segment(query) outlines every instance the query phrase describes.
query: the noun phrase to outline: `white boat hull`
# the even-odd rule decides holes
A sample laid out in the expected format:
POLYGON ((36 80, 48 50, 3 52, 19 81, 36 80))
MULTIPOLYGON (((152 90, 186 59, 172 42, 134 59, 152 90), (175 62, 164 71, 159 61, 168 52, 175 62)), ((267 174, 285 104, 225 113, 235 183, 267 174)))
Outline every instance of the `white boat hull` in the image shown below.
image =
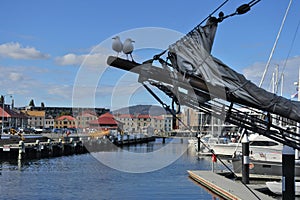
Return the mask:
MULTIPOLYGON (((254 160, 250 159, 249 169, 249 173, 252 174, 261 175, 278 176, 282 176, 282 164, 281 160, 274 161, 262 160, 254 160)), ((236 173, 242 173, 242 160, 240 159, 233 159, 232 162, 233 167, 233 171, 236 173)), ((297 161, 295 164, 295 175, 296 177, 300 177, 300 165, 297 161)))
MULTIPOLYGON (((275 194, 280 195, 282 195, 282 182, 270 181, 271 182, 266 182, 266 186, 267 186, 269 190, 275 194)), ((296 196, 300 196, 300 182, 295 182, 295 194, 296 196)))
MULTIPOLYGON (((259 154, 282 154, 282 144, 279 143, 264 136, 258 135, 259 134, 254 134, 250 136, 249 135, 250 144, 249 149, 250 155, 259 154)), ((242 152, 242 144, 240 143, 234 143, 222 144, 218 143, 213 146, 214 153, 218 155, 225 156, 230 156, 237 155, 242 152)))

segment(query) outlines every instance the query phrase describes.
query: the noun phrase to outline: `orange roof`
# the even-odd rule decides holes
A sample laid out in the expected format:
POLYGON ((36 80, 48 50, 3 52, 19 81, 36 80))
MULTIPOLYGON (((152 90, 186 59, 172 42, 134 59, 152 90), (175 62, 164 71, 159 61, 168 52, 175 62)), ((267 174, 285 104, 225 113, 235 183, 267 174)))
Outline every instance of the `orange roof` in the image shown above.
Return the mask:
POLYGON ((147 118, 147 119, 152 117, 148 114, 146 115, 139 114, 141 115, 138 115, 138 118, 147 118))
POLYGON ((121 118, 134 118, 134 115, 128 114, 122 114, 117 117, 121 118))
POLYGON ((153 116, 153 118, 159 120, 163 120, 164 119, 163 116, 153 116))
POLYGON ((75 118, 69 115, 64 115, 59 117, 58 118, 57 116, 56 121, 61 121, 66 120, 71 121, 75 121, 75 118))
POLYGON ((76 116, 79 117, 98 117, 96 116, 98 115, 89 113, 85 112, 87 113, 81 113, 83 114, 76 116))
POLYGON ((36 111, 26 110, 22 110, 22 112, 30 116, 37 117, 44 117, 45 115, 45 111, 36 111))

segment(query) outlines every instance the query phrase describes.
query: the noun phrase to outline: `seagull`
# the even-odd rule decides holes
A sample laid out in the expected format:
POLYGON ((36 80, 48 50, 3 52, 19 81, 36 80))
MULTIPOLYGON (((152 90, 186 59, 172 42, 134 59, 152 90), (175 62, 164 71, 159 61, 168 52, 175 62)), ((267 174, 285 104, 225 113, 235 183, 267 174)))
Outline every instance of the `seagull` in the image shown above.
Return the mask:
POLYGON ((117 58, 119 54, 123 49, 123 45, 121 41, 119 36, 116 36, 112 38, 113 40, 112 45, 112 49, 117 52, 117 58))
POLYGON ((130 38, 129 38, 125 40, 123 47, 123 52, 126 54, 127 58, 128 61, 128 53, 131 57, 132 61, 134 61, 132 55, 132 53, 134 49, 133 42, 136 42, 134 41, 130 38))

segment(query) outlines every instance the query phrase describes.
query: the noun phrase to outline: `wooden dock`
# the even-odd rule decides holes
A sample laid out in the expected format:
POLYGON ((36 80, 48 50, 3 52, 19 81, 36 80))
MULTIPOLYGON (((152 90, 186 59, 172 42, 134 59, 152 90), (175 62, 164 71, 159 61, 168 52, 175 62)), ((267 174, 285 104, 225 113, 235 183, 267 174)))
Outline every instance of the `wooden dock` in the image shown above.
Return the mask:
POLYGON ((62 156, 66 155, 81 154, 91 152, 105 151, 109 150, 110 151, 123 146, 129 145, 133 145, 155 141, 155 137, 129 138, 123 138, 118 140, 118 138, 109 138, 105 136, 101 137, 76 136, 72 137, 63 137, 52 139, 44 136, 33 138, 27 138, 23 140, 16 136, 5 139, 0 139, 0 159, 4 160, 11 159, 17 159, 21 160, 26 159, 36 159, 54 157, 62 156))
POLYGON ((252 189, 251 191, 244 185, 242 183, 236 182, 225 177, 221 175, 215 173, 211 171, 204 171, 200 170, 198 171, 188 171, 189 175, 191 178, 216 194, 222 197, 222 198, 235 200, 244 199, 250 200, 251 199, 255 200, 260 199, 269 200, 273 199, 273 198, 258 191, 253 189, 251 186, 247 186, 252 189))

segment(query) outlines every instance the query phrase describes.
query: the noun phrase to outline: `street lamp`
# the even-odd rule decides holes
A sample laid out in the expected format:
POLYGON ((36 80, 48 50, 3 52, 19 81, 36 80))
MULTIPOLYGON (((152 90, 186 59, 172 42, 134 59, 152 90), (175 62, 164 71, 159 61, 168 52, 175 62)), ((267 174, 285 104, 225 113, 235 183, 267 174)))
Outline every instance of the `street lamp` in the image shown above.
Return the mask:
POLYGON ((5 96, 10 96, 11 99, 12 97, 12 95, 11 94, 7 94, 5 95, 1 95, 2 101, 2 124, 1 135, 3 135, 4 131, 3 133, 4 129, 4 108, 5 104, 4 106, 5 99, 5 96))

